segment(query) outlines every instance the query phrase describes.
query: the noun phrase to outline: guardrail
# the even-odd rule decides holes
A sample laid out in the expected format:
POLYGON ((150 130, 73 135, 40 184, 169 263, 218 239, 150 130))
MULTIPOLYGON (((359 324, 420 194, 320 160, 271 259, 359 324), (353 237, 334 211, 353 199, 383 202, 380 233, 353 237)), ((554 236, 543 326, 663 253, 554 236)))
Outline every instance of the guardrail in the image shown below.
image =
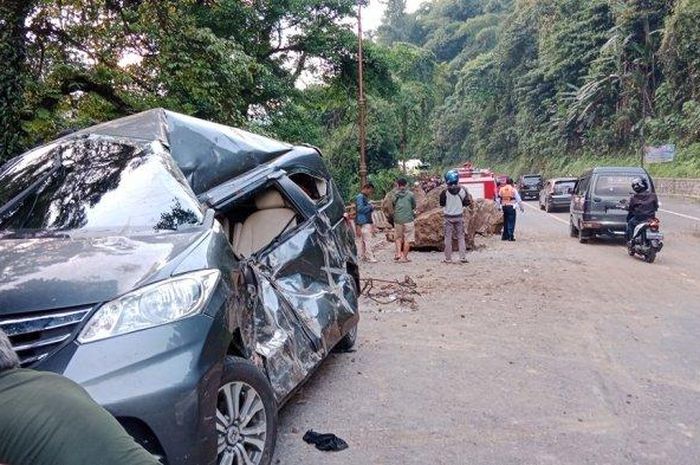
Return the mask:
POLYGON ((700 179, 686 178, 664 178, 654 177, 654 182, 657 193, 664 195, 669 195, 689 197, 700 199, 700 179))

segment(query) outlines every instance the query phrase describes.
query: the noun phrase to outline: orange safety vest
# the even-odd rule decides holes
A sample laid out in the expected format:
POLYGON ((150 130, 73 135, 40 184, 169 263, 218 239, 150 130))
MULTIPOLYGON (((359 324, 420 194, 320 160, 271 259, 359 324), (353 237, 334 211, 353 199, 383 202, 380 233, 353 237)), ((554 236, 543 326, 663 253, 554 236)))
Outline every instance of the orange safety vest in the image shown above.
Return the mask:
POLYGON ((511 185, 507 184, 499 189, 499 195, 501 199, 501 204, 505 206, 509 206, 514 204, 515 200, 516 192, 514 188, 511 185))

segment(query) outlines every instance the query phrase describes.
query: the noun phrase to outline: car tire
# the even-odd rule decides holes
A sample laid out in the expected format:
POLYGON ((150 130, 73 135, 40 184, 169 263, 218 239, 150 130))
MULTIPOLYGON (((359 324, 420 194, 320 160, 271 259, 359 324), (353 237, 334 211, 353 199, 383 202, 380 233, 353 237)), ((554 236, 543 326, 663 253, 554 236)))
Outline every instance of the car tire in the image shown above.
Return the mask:
POLYGON ((215 416, 217 440, 217 464, 228 463, 235 465, 250 463, 257 465, 269 465, 273 457, 278 426, 278 406, 268 379, 258 367, 244 358, 229 356, 225 358, 221 384, 217 394, 217 402, 215 416), (244 454, 248 457, 249 462, 245 461, 244 454))

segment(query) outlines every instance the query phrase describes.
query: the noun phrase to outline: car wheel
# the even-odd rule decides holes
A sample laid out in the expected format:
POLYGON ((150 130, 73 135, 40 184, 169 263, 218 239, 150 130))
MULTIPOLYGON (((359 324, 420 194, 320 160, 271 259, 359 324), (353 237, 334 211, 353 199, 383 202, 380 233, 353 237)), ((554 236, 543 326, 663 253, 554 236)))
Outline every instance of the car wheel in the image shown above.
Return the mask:
POLYGON ((344 352, 349 350, 353 348, 356 342, 357 338, 357 332, 358 328, 356 324, 337 344, 334 349, 335 351, 340 352, 344 352))
POLYGON ((218 391, 216 411, 217 455, 217 465, 270 465, 276 441, 278 415, 277 406, 272 389, 267 379, 258 367, 243 358, 228 356, 225 361, 221 386, 218 391))

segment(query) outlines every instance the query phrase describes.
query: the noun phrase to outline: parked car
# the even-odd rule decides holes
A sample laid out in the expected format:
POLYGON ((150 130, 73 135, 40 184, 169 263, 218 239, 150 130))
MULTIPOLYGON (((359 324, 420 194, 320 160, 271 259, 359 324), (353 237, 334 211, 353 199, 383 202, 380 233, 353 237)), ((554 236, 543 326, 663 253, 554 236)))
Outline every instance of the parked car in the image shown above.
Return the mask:
POLYGON ((570 210, 570 235, 578 238, 580 242, 584 243, 597 235, 624 236, 626 225, 627 211, 618 207, 621 200, 628 200, 632 194, 631 183, 634 178, 641 177, 648 181, 651 191, 655 190, 653 181, 645 169, 638 167, 597 167, 584 173, 578 178, 571 201, 570 210))
POLYGON ((9 336, 25 367, 60 373, 78 382, 142 444, 165 464, 269 464, 275 449, 278 409, 335 347, 350 348, 357 338, 359 277, 353 233, 344 217, 344 203, 316 148, 293 146, 243 131, 158 109, 89 128, 14 158, 0 169, 0 326, 9 336))
POLYGON ((517 187, 521 197, 524 200, 533 199, 537 199, 541 190, 543 186, 543 177, 539 174, 530 174, 526 175, 522 175, 519 180, 517 187))
POLYGON ((554 178, 547 181, 540 192, 539 199, 539 205, 540 209, 550 212, 556 209, 569 209, 572 196, 576 182, 576 178, 554 178))

